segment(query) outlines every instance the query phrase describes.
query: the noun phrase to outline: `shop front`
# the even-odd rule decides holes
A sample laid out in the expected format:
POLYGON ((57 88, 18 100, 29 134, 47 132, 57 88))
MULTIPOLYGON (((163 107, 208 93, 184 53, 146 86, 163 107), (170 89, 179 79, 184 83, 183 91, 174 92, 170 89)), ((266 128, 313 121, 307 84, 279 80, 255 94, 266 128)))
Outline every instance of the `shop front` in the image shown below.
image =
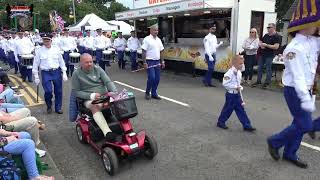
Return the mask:
POLYGON ((217 28, 216 35, 219 43, 221 40, 224 44, 217 50, 217 61, 215 67, 215 72, 225 72, 230 66, 230 62, 234 54, 238 53, 242 50, 241 46, 245 38, 249 35, 249 31, 251 27, 256 27, 261 34, 265 32, 266 24, 276 21, 276 17, 274 12, 275 0, 257 0, 253 1, 245 0, 214 0, 187 0, 183 1, 173 0, 160 1, 146 0, 134 0, 134 9, 116 14, 116 20, 129 20, 133 21, 139 38, 143 38, 148 35, 148 27, 154 23, 158 23, 159 27, 159 36, 164 43, 165 49, 163 53, 168 67, 179 71, 192 72, 196 69, 204 70, 208 68, 205 62, 205 53, 203 45, 203 38, 207 35, 209 26, 216 23, 217 28))

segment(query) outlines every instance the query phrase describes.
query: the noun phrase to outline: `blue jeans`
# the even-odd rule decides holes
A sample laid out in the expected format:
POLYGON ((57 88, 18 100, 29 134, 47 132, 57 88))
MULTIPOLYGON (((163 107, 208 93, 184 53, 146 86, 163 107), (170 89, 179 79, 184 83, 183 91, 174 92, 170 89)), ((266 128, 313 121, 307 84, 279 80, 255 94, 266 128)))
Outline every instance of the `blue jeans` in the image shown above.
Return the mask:
POLYGON ((252 81, 253 71, 254 64, 256 60, 256 55, 245 55, 245 63, 244 61, 245 67, 244 80, 248 80, 248 77, 250 81, 251 79, 252 81))
POLYGON ((36 165, 35 146, 34 142, 31 140, 31 136, 26 132, 21 132, 19 133, 21 137, 21 138, 17 140, 11 142, 4 146, 4 150, 11 154, 16 155, 22 155, 23 162, 27 172, 29 179, 35 178, 35 177, 39 176, 39 173, 36 165))
POLYGON ((284 96, 290 111, 293 117, 293 121, 292 124, 280 132, 268 138, 268 142, 270 143, 273 148, 279 149, 284 146, 283 158, 284 157, 288 159, 295 160, 298 158, 296 153, 299 148, 304 134, 312 130, 312 120, 311 113, 306 111, 301 108, 301 102, 294 88, 292 87, 285 86, 284 91, 284 96))
POLYGON ((226 98, 225 103, 222 110, 220 115, 218 119, 218 124, 225 126, 226 121, 229 119, 233 111, 235 111, 237 116, 241 123, 244 129, 245 128, 250 128, 252 127, 249 119, 244 108, 241 104, 242 104, 241 96, 238 94, 233 94, 226 92, 225 96, 226 98))
POLYGON ((208 66, 208 69, 202 80, 203 82, 204 83, 208 85, 212 85, 211 78, 212 80, 212 73, 213 73, 216 60, 216 55, 214 54, 212 54, 212 56, 214 60, 215 61, 209 61, 209 57, 206 53, 205 56, 206 62, 208 66))
POLYGON ((124 55, 124 51, 117 51, 118 59, 118 65, 120 69, 125 69, 125 64, 124 55))
POLYGON ((62 104, 62 77, 61 70, 59 69, 52 71, 42 71, 42 85, 44 89, 45 94, 44 95, 45 101, 48 108, 51 108, 52 104, 52 96, 53 98, 52 92, 53 94, 52 87, 52 83, 54 87, 55 101, 55 110, 56 112, 60 110, 61 110, 62 104))
MULTIPOLYGON (((155 67, 149 68, 148 69, 147 71, 148 77, 146 90, 146 94, 150 94, 150 90, 151 92, 151 96, 155 97, 158 96, 157 91, 158 86, 160 81, 160 66, 155 67)), ((160 60, 147 60, 148 67, 160 64, 160 60)))
POLYGON ((133 52, 130 52, 131 65, 131 69, 132 71, 137 70, 138 66, 136 59, 137 59, 137 52, 135 51, 131 51, 133 52))
POLYGON ((13 112, 21 108, 22 108, 26 107, 22 104, 6 103, 0 103, 0 110, 4 112, 8 112, 7 113, 13 112))
POLYGON ((25 104, 24 103, 19 97, 14 97, 14 91, 12 89, 8 88, 6 90, 1 93, 0 94, 0 99, 6 100, 4 101, 7 103, 21 104, 25 104))
POLYGON ((272 64, 274 57, 274 56, 267 57, 265 56, 261 56, 261 58, 258 63, 258 72, 257 83, 261 83, 263 71, 263 67, 265 64, 266 68, 267 74, 265 82, 266 84, 270 84, 271 83, 272 73, 272 64))

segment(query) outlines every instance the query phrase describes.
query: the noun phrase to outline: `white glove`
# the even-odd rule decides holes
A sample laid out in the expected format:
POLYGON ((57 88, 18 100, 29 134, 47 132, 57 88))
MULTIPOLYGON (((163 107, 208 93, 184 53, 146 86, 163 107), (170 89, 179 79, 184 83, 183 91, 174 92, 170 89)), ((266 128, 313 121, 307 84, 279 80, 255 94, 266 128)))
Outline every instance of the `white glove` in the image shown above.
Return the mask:
POLYGON ((223 41, 220 41, 219 46, 223 44, 223 41))
POLYGON ((37 86, 40 84, 40 80, 39 77, 35 77, 35 80, 34 81, 37 86))
POLYGON ((38 85, 40 84, 40 80, 38 74, 34 74, 34 80, 35 78, 34 82, 37 86, 38 85))
POLYGON ((306 101, 301 103, 301 108, 306 111, 309 112, 314 112, 316 109, 315 105, 311 99, 310 101, 306 101))
POLYGON ((209 61, 214 61, 214 59, 212 55, 209 56, 209 61))
POLYGON ((66 72, 64 70, 63 75, 63 81, 67 81, 68 79, 66 72))

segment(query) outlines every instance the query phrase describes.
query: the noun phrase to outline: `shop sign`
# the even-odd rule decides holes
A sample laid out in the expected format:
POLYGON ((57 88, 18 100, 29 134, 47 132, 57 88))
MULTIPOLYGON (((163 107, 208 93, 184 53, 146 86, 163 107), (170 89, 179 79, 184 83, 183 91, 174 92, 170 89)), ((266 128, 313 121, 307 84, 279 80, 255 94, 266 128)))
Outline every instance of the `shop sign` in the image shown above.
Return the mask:
POLYGON ((157 5, 160 5, 170 3, 181 1, 183 0, 133 0, 133 9, 136 9, 149 7, 157 5))
POLYGON ((157 15, 173 13, 177 12, 195 10, 204 8, 205 2, 204 4, 204 0, 187 0, 185 1, 180 1, 175 3, 171 3, 147 8, 139 9, 128 11, 117 13, 115 15, 116 20, 134 19, 135 18, 153 16, 157 15))

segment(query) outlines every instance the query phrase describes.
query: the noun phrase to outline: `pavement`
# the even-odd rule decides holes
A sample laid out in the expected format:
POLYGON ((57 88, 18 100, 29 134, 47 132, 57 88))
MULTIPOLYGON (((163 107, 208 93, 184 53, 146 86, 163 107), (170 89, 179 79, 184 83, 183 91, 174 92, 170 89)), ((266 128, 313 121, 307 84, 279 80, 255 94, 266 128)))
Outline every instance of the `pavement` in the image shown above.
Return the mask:
MULTIPOLYGON (((136 131, 144 129, 158 141, 159 154, 151 161, 141 157, 133 160, 121 162, 119 172, 111 179, 132 180, 150 179, 161 180, 182 179, 187 180, 192 179, 205 180, 231 180, 235 179, 240 180, 282 180, 319 179, 320 140, 311 140, 308 136, 304 136, 304 144, 299 151, 299 156, 310 164, 309 169, 301 169, 281 160, 277 162, 272 159, 267 151, 266 138, 288 126, 291 122, 291 117, 281 92, 245 87, 243 94, 246 104, 245 108, 253 124, 258 130, 254 133, 244 132, 235 114, 231 116, 228 122, 229 130, 221 130, 215 126, 216 122, 224 103, 224 98, 225 91, 219 82, 214 82, 219 86, 215 89, 202 86, 200 77, 194 78, 189 74, 176 75, 172 72, 164 71, 161 76, 161 80, 158 93, 165 98, 160 101, 156 100, 146 101, 143 92, 146 82, 146 72, 132 73, 128 70, 119 70, 116 65, 112 63, 112 67, 107 70, 109 75, 120 90, 124 88, 135 93, 136 101, 139 112, 138 116, 131 120, 136 131)), ((30 108, 34 116, 46 123, 48 129, 41 134, 41 139, 48 151, 47 157, 54 160, 57 175, 61 175, 65 180, 84 180, 91 179, 100 180, 110 178, 104 169, 101 159, 89 145, 80 144, 77 139, 74 123, 68 122, 68 104, 71 81, 64 82, 63 115, 54 114, 46 115, 46 106, 42 103, 38 104, 31 99, 34 104, 30 108)), ((36 87, 32 84, 28 83, 31 88, 35 91, 36 87)), ((319 111, 314 114, 315 118, 320 115, 319 111)), ((40 85, 40 87, 40 95, 44 94, 40 85)))

